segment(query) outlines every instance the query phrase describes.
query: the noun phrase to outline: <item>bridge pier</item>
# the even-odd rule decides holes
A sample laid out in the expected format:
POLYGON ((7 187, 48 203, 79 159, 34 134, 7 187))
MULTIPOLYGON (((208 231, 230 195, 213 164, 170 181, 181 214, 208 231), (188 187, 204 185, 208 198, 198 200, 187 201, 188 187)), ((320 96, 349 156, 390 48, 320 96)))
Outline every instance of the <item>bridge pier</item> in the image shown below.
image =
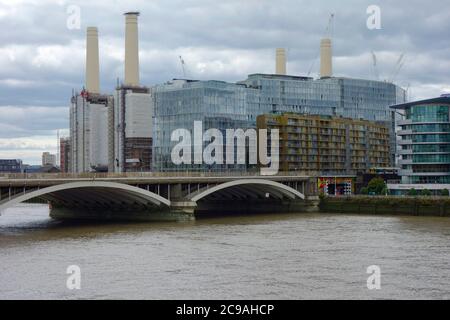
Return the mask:
POLYGON ((181 210, 173 210, 169 209, 163 210, 125 210, 87 209, 60 207, 50 207, 50 218, 57 220, 87 220, 110 221, 187 221, 191 221, 196 219, 193 213, 188 213, 181 210))
POLYGON ((303 199, 289 200, 265 200, 257 199, 253 200, 235 201, 222 200, 218 201, 210 201, 200 202, 195 210, 195 214, 252 214, 256 214, 295 213, 318 212, 318 207, 319 201, 313 198, 304 200, 303 199))

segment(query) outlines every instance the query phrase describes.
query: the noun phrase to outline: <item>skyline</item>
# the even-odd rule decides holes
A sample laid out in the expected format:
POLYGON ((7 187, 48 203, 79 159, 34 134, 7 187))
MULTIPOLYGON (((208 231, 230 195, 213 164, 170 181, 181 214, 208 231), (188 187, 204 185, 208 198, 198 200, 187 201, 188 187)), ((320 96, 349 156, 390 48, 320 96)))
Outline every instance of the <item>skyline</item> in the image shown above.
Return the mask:
POLYGON ((87 26, 97 26, 99 30, 100 60, 100 86, 103 93, 112 93, 117 78, 123 79, 124 37, 122 20, 124 11, 140 10, 140 66, 141 84, 149 86, 183 76, 179 55, 186 63, 187 77, 202 80, 222 80, 232 82, 243 80, 249 73, 275 73, 275 47, 287 47, 287 74, 306 75, 312 70, 310 76, 317 77, 319 66, 319 42, 325 31, 329 14, 334 12, 333 37, 333 75, 372 79, 376 78, 372 63, 371 50, 377 54, 379 79, 390 78, 400 54, 405 53, 405 63, 395 82, 403 87, 409 86, 411 100, 433 97, 450 91, 448 70, 450 66, 450 46, 446 40, 447 32, 450 27, 450 12, 439 10, 445 7, 443 1, 437 1, 418 11, 419 1, 409 1, 407 7, 382 1, 376 4, 381 8, 381 30, 369 30, 366 25, 368 1, 348 1, 346 8, 324 1, 320 5, 310 1, 281 1, 276 4, 270 1, 248 1, 243 4, 233 0, 218 4, 205 1, 178 1, 145 3, 141 0, 125 4, 116 1, 113 6, 100 3, 57 1, 0 1, 0 25, 11 32, 1 34, 0 60, 0 158, 21 158, 25 163, 38 164, 43 151, 56 152, 56 129, 68 129, 69 105, 72 88, 80 91, 84 82, 85 34, 87 26), (81 29, 67 29, 68 5, 78 5, 81 10, 81 29), (45 17, 46 12, 53 12, 49 19, 45 17))

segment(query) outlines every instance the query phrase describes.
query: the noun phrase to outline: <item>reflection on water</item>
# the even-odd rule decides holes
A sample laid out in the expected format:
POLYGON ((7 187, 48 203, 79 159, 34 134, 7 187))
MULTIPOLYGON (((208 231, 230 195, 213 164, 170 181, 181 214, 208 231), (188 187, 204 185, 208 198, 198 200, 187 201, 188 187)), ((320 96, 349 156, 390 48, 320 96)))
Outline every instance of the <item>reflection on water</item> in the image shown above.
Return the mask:
POLYGON ((48 208, 40 205, 25 205, 7 211, 0 219, 0 299, 24 298, 29 299, 117 298, 132 299, 285 299, 330 298, 392 299, 401 298, 450 299, 450 218, 311 214, 282 214, 204 218, 193 222, 173 223, 71 223, 54 221, 48 218, 48 208), (81 290, 67 290, 66 285, 66 267, 75 264, 80 266, 82 275, 81 290), (381 269, 381 290, 368 290, 366 284, 367 277, 366 270, 369 265, 378 265, 381 269))

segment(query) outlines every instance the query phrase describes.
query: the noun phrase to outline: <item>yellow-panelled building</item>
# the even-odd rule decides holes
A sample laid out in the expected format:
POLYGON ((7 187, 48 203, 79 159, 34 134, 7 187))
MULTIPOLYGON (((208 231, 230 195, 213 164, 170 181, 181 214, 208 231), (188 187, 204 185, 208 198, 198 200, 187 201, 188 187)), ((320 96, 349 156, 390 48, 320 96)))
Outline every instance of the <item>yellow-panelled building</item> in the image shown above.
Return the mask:
POLYGON ((319 175, 331 174, 342 175, 354 175, 367 171, 372 167, 386 167, 390 165, 390 150, 389 129, 385 123, 329 116, 287 113, 283 114, 265 114, 257 117, 257 129, 279 129, 279 135, 280 171, 296 171, 319 175))

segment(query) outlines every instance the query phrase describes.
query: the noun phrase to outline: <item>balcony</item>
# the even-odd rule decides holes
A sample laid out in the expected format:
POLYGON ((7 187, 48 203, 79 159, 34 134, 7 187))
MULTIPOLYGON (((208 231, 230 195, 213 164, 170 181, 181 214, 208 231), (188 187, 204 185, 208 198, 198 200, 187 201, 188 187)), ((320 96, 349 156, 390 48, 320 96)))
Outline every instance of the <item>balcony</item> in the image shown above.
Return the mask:
POLYGON ((400 165, 404 165, 413 164, 413 160, 411 159, 400 159, 399 161, 398 159, 398 164, 400 165))
POLYGON ((412 144, 412 140, 411 139, 408 139, 404 140, 397 140, 397 144, 400 145, 408 145, 412 144))
POLYGON ((410 129, 408 130, 401 130, 397 131, 397 133, 396 134, 400 136, 403 135, 409 135, 413 134, 412 130, 410 129))
POLYGON ((403 125, 407 125, 412 124, 412 120, 410 119, 404 119, 402 120, 398 120, 396 124, 399 126, 403 125))
POLYGON ((402 155, 411 155, 413 154, 413 150, 411 149, 398 149, 397 152, 397 154, 402 155))

